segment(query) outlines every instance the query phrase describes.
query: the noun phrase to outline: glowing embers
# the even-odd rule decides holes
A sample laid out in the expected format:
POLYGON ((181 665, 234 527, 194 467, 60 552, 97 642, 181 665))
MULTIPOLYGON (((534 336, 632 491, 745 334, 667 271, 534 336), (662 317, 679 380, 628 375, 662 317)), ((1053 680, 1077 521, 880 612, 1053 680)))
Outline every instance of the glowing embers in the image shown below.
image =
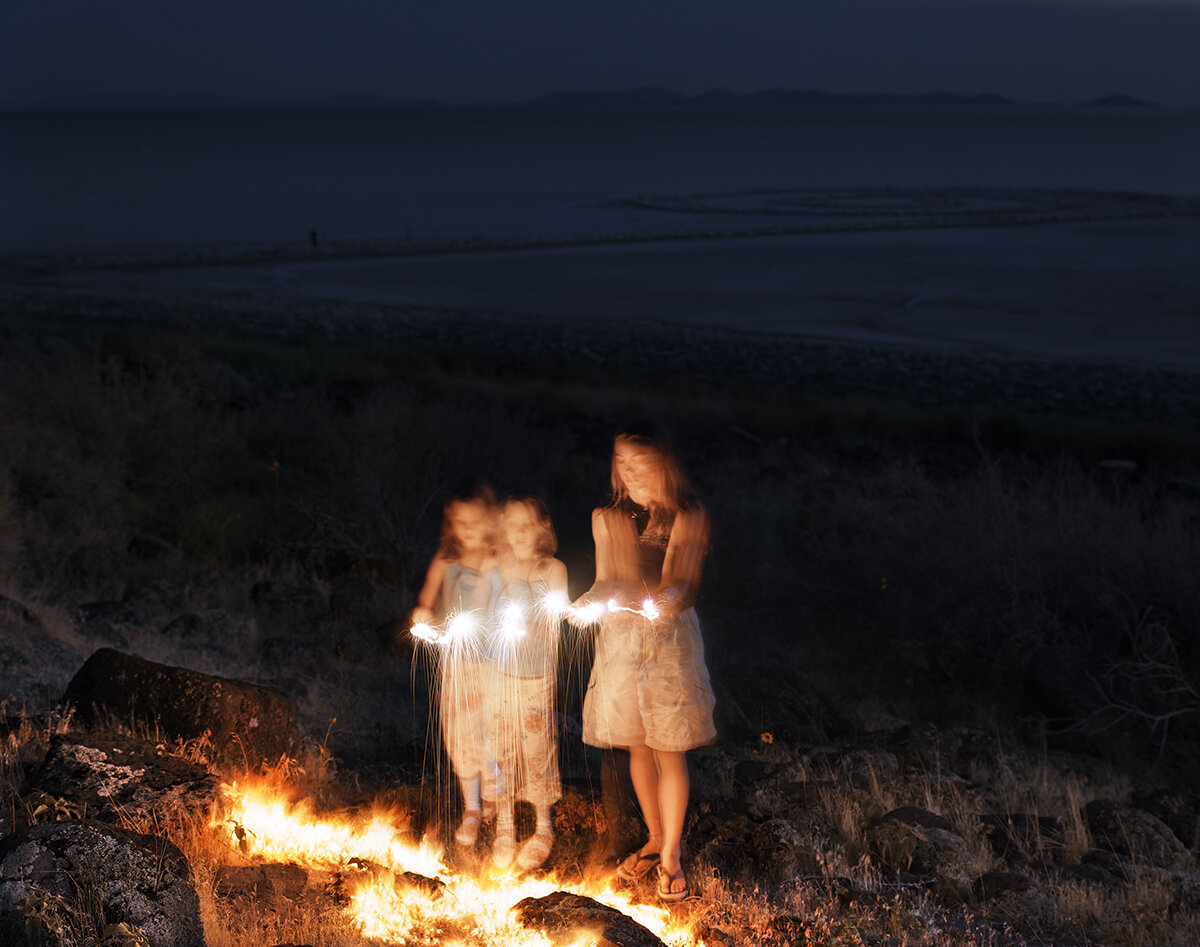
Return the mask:
MULTIPOLYGON (((473 875, 457 873, 446 866, 440 848, 425 841, 416 845, 406 840, 404 822, 387 813, 370 813, 357 818, 315 813, 307 805, 289 802, 280 791, 266 786, 243 788, 236 785, 222 786, 223 810, 211 823, 224 842, 248 855, 272 861, 293 862, 307 869, 343 873, 351 918, 365 936, 395 945, 548 945, 553 943, 540 932, 522 927, 512 908, 525 898, 542 898, 557 890, 587 896, 627 915, 673 947, 692 944, 687 927, 674 921, 664 908, 633 903, 627 892, 611 890, 606 880, 595 883, 568 883, 551 876, 534 876, 484 869, 473 875)), ((596 933, 581 931, 573 943, 582 947, 597 943, 596 933)))

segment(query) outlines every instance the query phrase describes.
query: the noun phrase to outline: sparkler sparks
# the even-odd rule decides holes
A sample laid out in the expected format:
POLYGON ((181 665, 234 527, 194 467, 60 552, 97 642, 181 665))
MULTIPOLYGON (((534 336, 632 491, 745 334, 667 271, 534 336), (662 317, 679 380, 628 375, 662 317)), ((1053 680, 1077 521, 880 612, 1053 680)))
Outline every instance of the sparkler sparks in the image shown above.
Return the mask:
MULTIPOLYGON (((545 947, 552 942, 543 934, 523 928, 511 909, 520 900, 562 890, 593 898, 633 918, 672 947, 686 947, 693 943, 687 928, 662 907, 632 903, 629 893, 611 890, 605 883, 568 883, 554 877, 517 876, 507 871, 468 876, 449 871, 434 845, 408 843, 398 822, 381 813, 356 819, 317 815, 306 805, 289 803, 280 793, 268 787, 243 788, 222 786, 223 812, 210 823, 227 842, 250 856, 297 864, 306 868, 343 873, 352 888, 347 910, 364 935, 388 944, 423 945, 453 943, 468 947, 500 944, 545 947), (402 877, 406 871, 439 881, 437 886, 406 885, 402 877), (370 875, 355 868, 366 860, 380 867, 370 875)), ((573 945, 583 947, 597 943, 596 934, 580 930, 573 945)))
POLYGON ((570 617, 573 623, 580 625, 596 624, 606 613, 625 612, 634 614, 653 622, 661 616, 661 612, 652 597, 647 597, 641 604, 640 609, 621 605, 617 599, 611 599, 603 603, 593 602, 570 610, 570 617))
POLYGON ((414 637, 429 643, 443 646, 466 643, 474 638, 483 626, 477 616, 472 612, 460 612, 452 615, 440 626, 425 622, 415 622, 409 631, 414 637))
POLYGON ((507 642, 515 642, 527 636, 526 619, 525 611, 520 602, 510 600, 501 611, 499 625, 499 633, 502 639, 507 642))
POLYGON ((438 643, 443 637, 442 632, 426 622, 418 622, 413 624, 411 630, 411 634, 419 639, 432 643, 438 643))

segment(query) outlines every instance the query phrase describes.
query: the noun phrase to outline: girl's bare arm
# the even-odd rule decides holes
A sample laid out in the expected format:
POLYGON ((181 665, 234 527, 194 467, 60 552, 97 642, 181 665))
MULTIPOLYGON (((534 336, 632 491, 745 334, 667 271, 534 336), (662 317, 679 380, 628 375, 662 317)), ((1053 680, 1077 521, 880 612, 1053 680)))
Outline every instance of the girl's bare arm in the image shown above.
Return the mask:
POLYGON ((440 554, 435 556, 430 565, 424 582, 418 597, 417 604, 412 613, 411 619, 412 623, 432 621, 435 616, 434 609, 439 591, 441 587, 447 564, 445 559, 440 554))
POLYGON ((660 585, 653 595, 659 610, 667 614, 676 614, 686 610, 694 604, 699 588, 709 541, 710 521, 707 512, 697 504, 691 510, 679 512, 675 517, 665 558, 660 585))
POLYGON ((595 579, 591 588, 576 600, 575 605, 582 606, 594 601, 605 601, 609 597, 617 571, 614 559, 614 551, 612 539, 603 510, 598 508, 592 513, 592 529, 595 547, 595 562, 596 568, 595 579))

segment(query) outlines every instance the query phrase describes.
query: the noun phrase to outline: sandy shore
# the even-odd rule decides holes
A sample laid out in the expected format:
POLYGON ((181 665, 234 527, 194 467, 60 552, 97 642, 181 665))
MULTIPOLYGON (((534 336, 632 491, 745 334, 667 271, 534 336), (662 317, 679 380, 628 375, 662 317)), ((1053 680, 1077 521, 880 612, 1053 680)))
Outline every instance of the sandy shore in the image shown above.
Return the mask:
POLYGON ((914 404, 1010 407, 1079 416, 1192 424, 1200 417, 1200 371, 1112 360, 1024 357, 1003 353, 804 338, 793 334, 730 330, 709 326, 673 326, 649 322, 576 319, 556 322, 479 310, 406 306, 344 300, 277 298, 205 293, 116 291, 100 292, 80 287, 10 286, 0 292, 0 309, 8 319, 84 318, 107 322, 188 327, 206 332, 248 333, 299 341, 307 339, 369 340, 480 355, 488 359, 524 363, 532 373, 555 361, 593 368, 611 368, 633 375, 690 377, 714 385, 756 383, 800 394, 807 392, 898 399, 914 404))

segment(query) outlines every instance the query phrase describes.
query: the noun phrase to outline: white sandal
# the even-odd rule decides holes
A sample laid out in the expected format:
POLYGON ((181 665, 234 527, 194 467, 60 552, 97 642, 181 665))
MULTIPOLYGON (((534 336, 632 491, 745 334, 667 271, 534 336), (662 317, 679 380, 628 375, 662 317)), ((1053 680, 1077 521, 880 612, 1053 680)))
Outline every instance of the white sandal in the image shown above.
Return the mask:
POLYGON ((515 841, 512 835, 499 835, 494 839, 492 860, 495 867, 502 870, 506 869, 512 864, 516 848, 515 841))
POLYGON ((535 833, 524 842, 517 855, 516 860, 519 868, 525 871, 531 871, 541 866, 549 855, 553 845, 553 836, 548 833, 535 833))
POLYGON ((463 813, 462 820, 455 834, 456 842, 466 847, 473 846, 477 840, 481 822, 481 813, 476 810, 469 810, 463 813))

